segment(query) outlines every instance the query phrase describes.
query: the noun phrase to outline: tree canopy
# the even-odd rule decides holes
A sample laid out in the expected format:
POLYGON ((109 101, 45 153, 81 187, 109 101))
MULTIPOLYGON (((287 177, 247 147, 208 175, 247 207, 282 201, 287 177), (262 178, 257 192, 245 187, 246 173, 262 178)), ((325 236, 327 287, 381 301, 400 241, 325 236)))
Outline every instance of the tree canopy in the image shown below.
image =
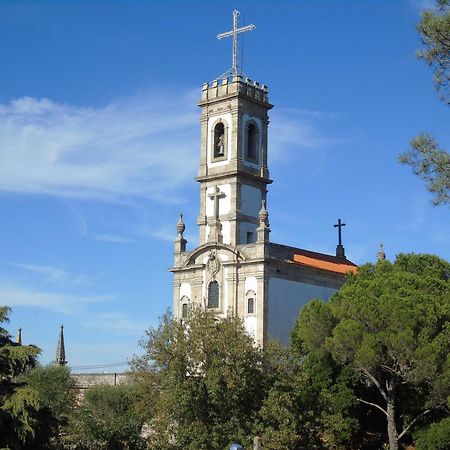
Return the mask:
POLYGON ((134 359, 133 367, 137 377, 148 381, 146 387, 153 384, 153 395, 152 416, 148 422, 151 430, 149 437, 151 449, 223 449, 235 441, 250 444, 253 424, 265 393, 264 365, 262 351, 254 345, 252 338, 246 333, 241 321, 233 315, 217 321, 210 312, 194 309, 183 323, 166 314, 158 328, 149 329, 142 343, 146 355, 134 359))
MULTIPOLYGON (((433 76, 437 92, 447 106, 450 101, 450 5, 449 0, 437 0, 437 9, 428 9, 424 11, 417 26, 424 48, 417 52, 417 56, 427 62, 433 69, 433 76)), ((421 133, 410 141, 410 149, 400 155, 399 159, 401 163, 408 165, 412 168, 415 174, 421 177, 425 181, 427 189, 434 195, 433 201, 434 205, 445 205, 450 203, 450 154, 439 146, 435 138, 429 133, 421 133)))
POLYGON ((450 393, 450 264, 433 255, 398 255, 394 264, 387 261, 361 266, 357 274, 350 276, 342 288, 326 303, 316 300, 308 304, 302 311, 293 334, 293 342, 307 355, 321 353, 330 357, 333 363, 352 370, 359 378, 361 390, 355 391, 356 399, 370 410, 375 409, 385 416, 390 449, 397 450, 399 440, 406 438, 416 426, 425 424, 428 416, 446 415, 447 399, 450 393))
POLYGON ((40 351, 35 345, 21 345, 13 341, 7 331, 2 325, 9 322, 8 316, 10 309, 4 305, 0 310, 0 431, 0 447, 21 448, 34 433, 34 426, 35 420, 34 413, 38 402, 36 392, 19 382, 17 378, 31 368, 35 366, 37 357, 40 351))

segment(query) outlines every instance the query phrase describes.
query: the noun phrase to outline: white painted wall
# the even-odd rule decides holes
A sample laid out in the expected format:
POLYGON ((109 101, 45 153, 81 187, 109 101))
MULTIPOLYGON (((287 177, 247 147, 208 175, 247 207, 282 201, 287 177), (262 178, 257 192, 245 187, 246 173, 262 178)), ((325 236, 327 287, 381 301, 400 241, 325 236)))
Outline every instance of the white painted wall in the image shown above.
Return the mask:
POLYGON ((261 190, 252 186, 247 185, 243 184, 241 187, 241 202, 240 208, 241 212, 249 216, 258 217, 261 206, 261 202, 262 198, 261 194, 261 190))
MULTIPOLYGON (((219 199, 219 215, 228 214, 231 208, 231 184, 223 184, 217 186, 225 195, 225 197, 219 199)), ((207 188, 206 193, 205 203, 206 207, 206 211, 205 213, 207 217, 212 217, 214 214, 214 199, 210 198, 209 195, 214 193, 215 189, 214 185, 207 188)))
POLYGON ((256 322, 256 317, 251 316, 249 317, 245 317, 244 320, 244 326, 248 334, 254 339, 256 338, 256 326, 257 320, 256 322))
POLYGON ((244 287, 244 291, 246 295, 249 290, 250 290, 254 291, 256 295, 258 295, 257 288, 257 278, 255 277, 247 277, 245 278, 244 287))
POLYGON ((207 163, 208 167, 216 167, 225 165, 229 164, 231 157, 230 145, 231 133, 231 113, 225 113, 218 116, 210 117, 208 120, 207 150, 207 163), (227 133, 227 140, 226 138, 228 144, 227 159, 223 161, 215 162, 211 162, 212 150, 212 146, 213 144, 211 136, 212 136, 212 128, 219 119, 226 122, 228 132, 227 133))
POLYGON ((337 290, 330 288, 271 277, 269 281, 268 306, 268 332, 269 338, 275 338, 285 345, 289 345, 290 335, 292 330, 299 315, 300 309, 313 298, 318 298, 326 301, 337 290))
POLYGON ((184 296, 188 297, 191 301, 192 298, 191 293, 191 287, 190 283, 182 283, 180 287, 180 293, 179 297, 180 299, 184 296))

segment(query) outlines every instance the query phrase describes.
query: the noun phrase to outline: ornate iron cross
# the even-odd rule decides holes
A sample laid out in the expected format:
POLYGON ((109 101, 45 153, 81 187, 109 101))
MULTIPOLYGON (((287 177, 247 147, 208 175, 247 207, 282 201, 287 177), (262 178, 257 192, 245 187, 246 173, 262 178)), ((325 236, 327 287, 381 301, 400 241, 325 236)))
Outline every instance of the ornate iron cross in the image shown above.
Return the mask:
POLYGON ((238 34, 241 33, 254 30, 257 27, 253 24, 239 28, 238 27, 238 19, 240 12, 234 9, 233 14, 233 30, 227 32, 221 33, 217 35, 217 39, 221 40, 221 39, 233 36, 233 63, 232 67, 229 72, 225 73, 227 74, 231 72, 232 74, 236 75, 239 73, 238 62, 238 34))
POLYGON ((215 186, 214 191, 212 194, 208 194, 209 198, 214 201, 214 215, 215 219, 219 219, 219 203, 220 199, 226 197, 225 193, 221 192, 218 186, 215 186))
POLYGON ((342 246, 342 236, 341 231, 342 227, 346 226, 346 224, 341 222, 341 219, 338 219, 338 223, 333 225, 335 226, 333 227, 338 227, 338 232, 339 246, 342 246))

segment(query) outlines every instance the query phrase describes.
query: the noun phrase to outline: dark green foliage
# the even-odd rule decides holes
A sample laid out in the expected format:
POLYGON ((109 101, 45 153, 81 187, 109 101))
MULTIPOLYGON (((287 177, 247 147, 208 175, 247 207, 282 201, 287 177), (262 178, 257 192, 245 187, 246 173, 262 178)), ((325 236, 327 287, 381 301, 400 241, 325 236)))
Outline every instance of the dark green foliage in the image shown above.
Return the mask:
POLYGON ((418 438, 416 441, 416 450, 448 450, 450 447, 450 416, 438 422, 432 424, 419 434, 418 432, 418 438))
POLYGON ((228 317, 218 321, 208 312, 193 310, 185 322, 180 322, 167 315, 158 328, 148 330, 142 345, 147 354, 134 360, 134 369, 140 378, 156 379, 157 392, 153 391, 155 401, 151 408, 152 419, 149 424, 153 432, 149 437, 151 449, 203 449, 212 450, 225 448, 235 441, 250 445, 253 426, 266 390, 263 369, 263 356, 261 351, 254 347, 252 339, 247 335, 240 320, 234 317, 228 317))
POLYGON ((5 306, 0 308, 0 447, 8 447, 12 449, 22 448, 35 434, 38 421, 36 410, 38 403, 38 396, 35 390, 22 384, 17 378, 22 374, 34 367, 40 350, 33 345, 23 346, 12 341, 7 331, 1 325, 8 322, 9 308, 5 306))
POLYGON ((450 103, 450 4, 448 0, 438 0, 437 5, 437 10, 429 9, 424 11, 421 16, 421 19, 417 26, 421 38, 425 48, 417 52, 417 56, 421 59, 425 60, 429 65, 433 67, 434 72, 433 76, 437 90, 441 97, 446 103, 450 103))
POLYGON ((401 154, 398 160, 402 163, 410 166, 415 174, 421 177, 426 183, 427 190, 434 195, 433 202, 436 205, 444 205, 450 203, 450 154, 444 150, 439 148, 438 144, 433 136, 428 133, 423 133, 411 140, 410 146, 410 150, 401 154))
MULTIPOLYGON (((374 409, 382 410, 391 426, 391 448, 397 448, 395 429, 399 439, 406 439, 414 424, 421 425, 430 413, 438 411, 445 415, 445 402, 450 392, 450 264, 433 255, 399 255, 394 264, 382 260, 376 265, 368 264, 360 267, 357 274, 350 276, 342 288, 326 303, 314 301, 307 305, 301 314, 293 334, 293 342, 305 355, 305 365, 311 355, 319 354, 326 355, 331 359, 323 360, 337 378, 337 383, 326 388, 333 402, 340 406, 340 389, 348 412, 355 411, 353 402, 356 398, 369 412, 374 409)), ((320 374, 321 370, 316 369, 312 373, 320 374)))
POLYGON ((134 407, 135 390, 133 386, 124 385, 116 386, 99 386, 93 387, 86 391, 85 395, 79 407, 75 409, 68 428, 69 433, 66 437, 67 444, 71 444, 72 448, 91 450, 135 450, 144 448, 144 442, 140 435, 143 423, 137 416, 134 407))
MULTIPOLYGON (((37 367, 19 378, 23 387, 18 392, 22 390, 31 393, 24 397, 34 398, 34 403, 30 405, 30 409, 34 422, 33 433, 30 440, 34 449, 59 448, 62 444, 62 436, 75 406, 75 384, 70 374, 70 371, 65 367, 49 365, 45 367, 37 367)), ((17 404, 21 404, 20 399, 15 395, 10 399, 17 404)))
MULTIPOLYGON (((438 0, 436 9, 425 10, 417 26, 421 38, 425 48, 417 52, 417 56, 427 62, 434 70, 433 76, 436 88, 442 100, 448 105, 450 101, 450 5, 449 0, 438 0)), ((427 189, 434 195, 433 201, 434 205, 445 205, 450 203, 450 154, 440 147, 433 136, 428 133, 421 133, 411 141, 409 150, 400 155, 399 161, 411 167, 416 175, 420 176, 425 181, 427 189)))

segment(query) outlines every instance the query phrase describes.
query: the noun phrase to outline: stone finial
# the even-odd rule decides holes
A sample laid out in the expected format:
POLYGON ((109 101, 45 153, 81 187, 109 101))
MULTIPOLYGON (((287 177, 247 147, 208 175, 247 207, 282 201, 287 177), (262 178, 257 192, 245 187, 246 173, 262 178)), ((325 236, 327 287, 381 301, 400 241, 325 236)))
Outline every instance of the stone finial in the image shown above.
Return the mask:
POLYGON ((264 200, 262 200, 261 204, 261 208, 259 213, 260 225, 263 224, 267 226, 269 226, 268 219, 268 215, 269 217, 267 210, 265 206, 266 205, 266 201, 264 200))
POLYGON ((262 200, 261 205, 261 209, 259 213, 259 218, 260 224, 256 231, 257 231, 257 242, 269 242, 269 234, 270 232, 269 223, 268 219, 269 215, 265 206, 265 200, 262 200))
POLYGON ((381 241, 379 244, 379 250, 377 255, 377 259, 378 261, 387 259, 386 258, 386 255, 385 255, 383 247, 383 243, 381 241))
POLYGON ((183 234, 186 228, 186 227, 183 220, 183 214, 184 213, 180 212, 178 221, 176 225, 176 229, 179 237, 183 237, 183 234))
POLYGON ((20 327, 19 326, 18 331, 16 339, 16 343, 20 345, 22 345, 22 328, 20 327))
POLYGON ((178 221, 176 225, 177 235, 177 237, 174 242, 175 248, 174 247, 175 254, 178 254, 186 251, 186 247, 187 241, 184 237, 183 234, 186 228, 186 227, 183 220, 183 215, 180 211, 178 221))
POLYGON ((65 352, 64 335, 64 329, 63 325, 61 325, 60 330, 56 355, 56 365, 63 366, 67 364, 65 352))

